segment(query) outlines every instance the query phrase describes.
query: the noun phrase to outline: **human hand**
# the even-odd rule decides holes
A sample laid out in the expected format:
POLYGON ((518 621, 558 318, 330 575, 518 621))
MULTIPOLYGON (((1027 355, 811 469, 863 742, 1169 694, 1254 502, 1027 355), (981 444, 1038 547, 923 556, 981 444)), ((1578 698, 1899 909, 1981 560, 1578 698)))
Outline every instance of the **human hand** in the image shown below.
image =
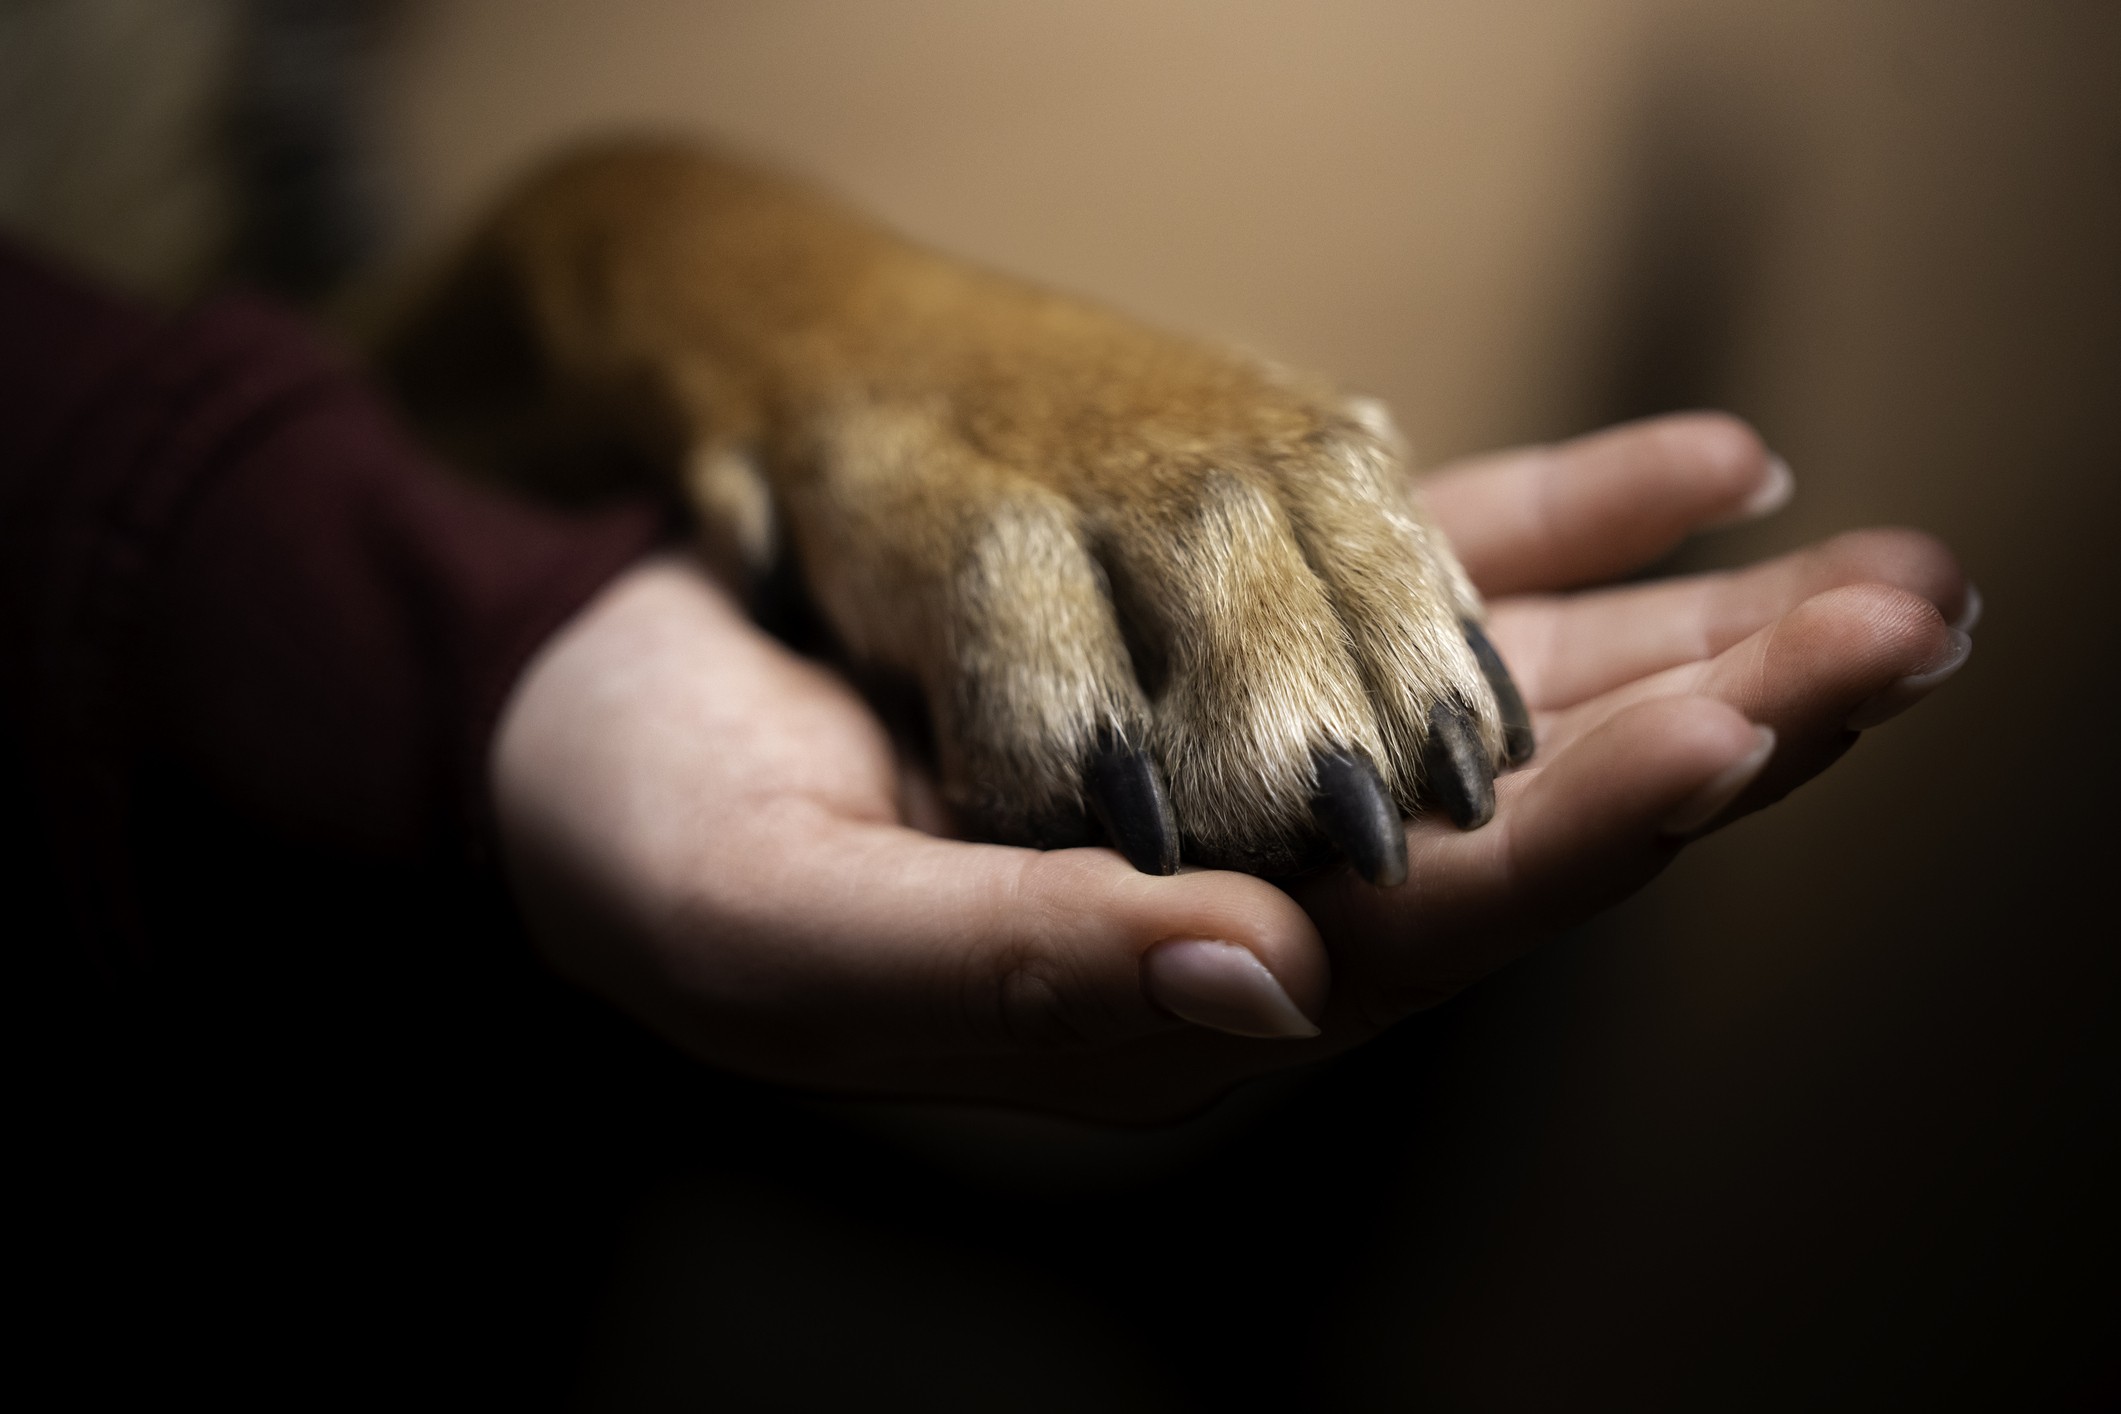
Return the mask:
POLYGON ((532 930, 554 965, 701 1057, 744 1073, 833 1090, 998 1100, 1120 1120, 1184 1114, 1244 1077, 1345 1049, 1642 886, 1695 834, 1776 799, 1839 757, 1860 724, 1911 701, 1964 659, 1970 591, 1947 551, 1913 532, 1860 532, 1738 573, 1562 595, 1650 562, 1691 531, 1773 498, 1777 474, 1753 435, 1727 419, 1696 415, 1629 426, 1554 448, 1510 453, 1436 474, 1425 494, 1491 604, 1491 632, 1534 708, 1541 748, 1531 766, 1502 778, 1494 823, 1473 833, 1414 821, 1407 884, 1378 891, 1342 871, 1282 888, 1239 873, 1140 874, 1108 849, 1034 851, 939 838, 940 814, 863 702, 840 679, 761 634, 702 571, 673 559, 629 571, 551 642, 519 683, 494 747, 495 788, 506 860, 532 930))

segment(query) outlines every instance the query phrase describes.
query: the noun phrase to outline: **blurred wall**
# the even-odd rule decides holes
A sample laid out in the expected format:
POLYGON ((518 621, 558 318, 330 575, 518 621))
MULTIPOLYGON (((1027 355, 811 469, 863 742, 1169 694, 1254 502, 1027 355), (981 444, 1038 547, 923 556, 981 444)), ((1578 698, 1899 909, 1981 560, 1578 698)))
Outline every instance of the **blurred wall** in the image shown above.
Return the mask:
POLYGON ((562 0, 417 6, 405 15, 396 114, 410 237, 417 245, 450 228, 525 161, 580 133, 628 125, 703 130, 815 176, 919 238, 1177 326, 1253 344, 1389 396, 1423 447, 1444 455, 1523 435, 1524 408, 1567 401, 1625 212, 1617 167, 1640 55, 1641 7, 1216 3, 738 3, 637 0, 588 7, 562 0))
POLYGON ((107 280, 161 298, 193 291, 213 267, 226 243, 231 191, 221 154, 219 98, 230 77, 238 0, 0 0, 0 223, 107 280))

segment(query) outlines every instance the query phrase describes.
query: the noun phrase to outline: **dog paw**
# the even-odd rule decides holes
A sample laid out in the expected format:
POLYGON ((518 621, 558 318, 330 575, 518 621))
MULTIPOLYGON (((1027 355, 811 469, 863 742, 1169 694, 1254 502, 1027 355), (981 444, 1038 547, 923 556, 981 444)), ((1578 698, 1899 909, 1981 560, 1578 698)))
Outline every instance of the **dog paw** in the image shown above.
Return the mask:
POLYGON ((1338 853, 1378 884, 1405 877, 1403 815, 1436 808, 1469 829, 1492 814, 1494 769, 1531 751, 1528 717, 1480 626, 1480 602, 1403 475, 1395 437, 1375 406, 1345 402, 1235 359, 1115 325, 1077 343, 1048 325, 1033 340, 917 402, 852 400, 818 422, 799 475, 774 477, 793 555, 824 614, 857 657, 911 674, 929 705, 946 797, 975 831, 1001 841, 1053 846, 1105 838, 1143 870, 1169 873, 1181 861, 1269 874, 1293 873, 1338 853))
POLYGON ((437 424, 537 457, 625 428, 639 461, 667 467, 720 558, 758 575, 791 565, 851 657, 910 677, 927 702, 945 794, 969 829, 992 839, 1051 847, 1104 839, 1151 873, 1191 863, 1286 875, 1341 853, 1369 880, 1393 884, 1406 872, 1403 815, 1435 808, 1469 829, 1493 813, 1493 772, 1533 746, 1525 709, 1482 631, 1480 601, 1404 475, 1398 440, 1381 409, 1262 365, 919 250, 772 176, 694 150, 638 147, 573 158, 534 180, 505 205, 395 342, 400 384, 437 424))

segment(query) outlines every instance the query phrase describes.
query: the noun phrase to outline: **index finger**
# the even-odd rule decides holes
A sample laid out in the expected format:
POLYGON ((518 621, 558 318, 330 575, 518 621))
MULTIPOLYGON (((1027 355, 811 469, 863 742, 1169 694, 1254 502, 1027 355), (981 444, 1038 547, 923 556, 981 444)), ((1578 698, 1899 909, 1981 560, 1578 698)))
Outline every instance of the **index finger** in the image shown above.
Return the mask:
POLYGON ((1787 501, 1791 487, 1789 471, 1746 423, 1723 413, 1688 413, 1625 425, 1556 445, 1501 453, 1442 470, 1423 483, 1423 495, 1474 582, 1487 595, 1566 588, 1609 580, 1656 560, 1690 533, 1712 525, 1767 514, 1787 501))

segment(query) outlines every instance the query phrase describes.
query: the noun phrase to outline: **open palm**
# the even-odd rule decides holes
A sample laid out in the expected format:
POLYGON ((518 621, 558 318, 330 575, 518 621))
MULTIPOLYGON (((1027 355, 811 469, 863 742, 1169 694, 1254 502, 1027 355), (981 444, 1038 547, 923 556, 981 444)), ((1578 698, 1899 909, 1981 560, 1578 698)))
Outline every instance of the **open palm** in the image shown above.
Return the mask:
POLYGON ((869 709, 840 678, 760 633, 705 573, 686 561, 653 561, 625 574, 550 644, 516 689, 495 750, 495 788, 509 868, 534 933, 555 965, 710 1062, 755 1075, 833 1090, 989 1099, 1120 1120, 1183 1114, 1246 1077, 1349 1047, 1642 886, 1697 832, 1776 799, 1838 758, 1859 728, 1907 705, 1965 659, 1971 592, 1947 550, 1912 531, 1864 531, 1735 573, 1588 590, 1653 561, 1691 531, 1773 501, 1781 473, 1743 426, 1703 414, 1636 424, 1565 445, 1504 454, 1436 473, 1425 494, 1491 604, 1491 633, 1535 712, 1539 755, 1499 783, 1495 821, 1468 834, 1426 819, 1409 825, 1409 882, 1379 891, 1340 871, 1283 888, 1213 870, 1144 876, 1104 848, 1035 852, 939 837, 930 800, 869 709))

